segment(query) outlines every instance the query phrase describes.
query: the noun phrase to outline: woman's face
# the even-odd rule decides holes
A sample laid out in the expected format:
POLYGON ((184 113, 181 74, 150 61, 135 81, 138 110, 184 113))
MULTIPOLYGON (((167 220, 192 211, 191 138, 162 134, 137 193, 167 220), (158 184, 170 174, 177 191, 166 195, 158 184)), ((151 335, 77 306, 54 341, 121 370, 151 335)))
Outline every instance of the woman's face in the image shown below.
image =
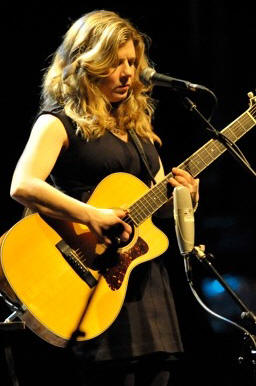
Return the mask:
POLYGON ((132 40, 128 40, 125 44, 120 47, 118 51, 118 63, 117 67, 112 67, 109 69, 108 76, 99 82, 98 86, 101 91, 107 98, 110 103, 115 102, 120 102, 126 99, 130 88, 134 79, 135 74, 135 70, 136 54, 134 44, 132 40))

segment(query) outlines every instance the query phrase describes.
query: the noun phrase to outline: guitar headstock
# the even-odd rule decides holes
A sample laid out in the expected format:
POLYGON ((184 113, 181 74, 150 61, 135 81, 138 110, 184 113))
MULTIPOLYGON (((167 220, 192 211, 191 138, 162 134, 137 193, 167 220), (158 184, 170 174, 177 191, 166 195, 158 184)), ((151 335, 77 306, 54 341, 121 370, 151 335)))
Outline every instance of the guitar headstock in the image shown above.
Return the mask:
POLYGON ((247 94, 249 98, 249 106, 251 107, 256 104, 256 96, 254 96, 253 92, 250 92, 247 94))

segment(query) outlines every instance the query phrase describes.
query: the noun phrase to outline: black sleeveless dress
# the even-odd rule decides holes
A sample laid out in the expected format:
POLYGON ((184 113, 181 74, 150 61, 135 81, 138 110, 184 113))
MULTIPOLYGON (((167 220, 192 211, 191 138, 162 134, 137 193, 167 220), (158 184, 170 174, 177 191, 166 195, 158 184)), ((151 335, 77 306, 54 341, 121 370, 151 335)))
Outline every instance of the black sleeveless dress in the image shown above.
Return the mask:
MULTIPOLYGON (((77 350, 83 352, 87 359, 98 361, 114 359, 131 358, 158 352, 171 353, 179 353, 183 350, 173 297, 169 284, 168 275, 161 256, 137 266, 132 272, 129 281, 125 302, 119 315, 110 328, 98 337, 88 341, 78 344, 77 350)), ((84 201, 88 198, 95 187, 105 176, 115 172, 129 172, 148 184, 148 177, 137 150, 130 137, 127 144, 109 131, 98 139, 87 141, 76 134, 76 127, 68 117, 62 112, 43 112, 49 113, 60 119, 66 130, 69 140, 69 147, 61 153, 51 173, 52 181, 57 188, 71 196, 84 201)), ((141 140, 151 171, 155 176, 159 168, 159 157, 153 143, 141 140)))

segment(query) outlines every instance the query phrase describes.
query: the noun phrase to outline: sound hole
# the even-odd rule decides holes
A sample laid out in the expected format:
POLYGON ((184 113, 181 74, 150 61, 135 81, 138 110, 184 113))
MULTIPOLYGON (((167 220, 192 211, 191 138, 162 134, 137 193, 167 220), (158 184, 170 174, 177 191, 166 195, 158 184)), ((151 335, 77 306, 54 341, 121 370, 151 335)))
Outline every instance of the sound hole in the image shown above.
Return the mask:
POLYGON ((115 228, 115 233, 111 227, 111 235, 108 231, 107 235, 110 238, 112 242, 101 255, 94 256, 93 264, 91 264, 90 268, 98 270, 102 273, 108 268, 114 267, 120 264, 120 256, 123 254, 118 250, 128 245, 132 240, 134 236, 135 232, 135 226, 132 224, 130 224, 132 228, 132 232, 130 236, 128 241, 124 242, 119 240, 120 230, 122 231, 123 229, 122 225, 115 228))
POLYGON ((111 240, 113 249, 114 248, 119 248, 124 247, 130 243, 134 236, 134 224, 131 218, 130 218, 128 214, 123 220, 131 226, 132 230, 131 234, 129 238, 126 242, 120 240, 120 235, 122 234, 123 230, 124 229, 122 224, 119 223, 113 226, 108 230, 105 231, 104 234, 106 236, 111 240))

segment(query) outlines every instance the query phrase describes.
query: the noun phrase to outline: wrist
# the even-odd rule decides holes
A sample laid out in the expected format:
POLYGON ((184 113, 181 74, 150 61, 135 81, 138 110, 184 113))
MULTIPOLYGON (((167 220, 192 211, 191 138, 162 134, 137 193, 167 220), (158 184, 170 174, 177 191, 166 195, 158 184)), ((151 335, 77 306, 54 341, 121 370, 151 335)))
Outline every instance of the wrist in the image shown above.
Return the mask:
POLYGON ((81 222, 86 225, 88 226, 92 221, 96 214, 96 212, 95 214, 96 208, 88 204, 83 204, 83 210, 81 212, 81 222))

